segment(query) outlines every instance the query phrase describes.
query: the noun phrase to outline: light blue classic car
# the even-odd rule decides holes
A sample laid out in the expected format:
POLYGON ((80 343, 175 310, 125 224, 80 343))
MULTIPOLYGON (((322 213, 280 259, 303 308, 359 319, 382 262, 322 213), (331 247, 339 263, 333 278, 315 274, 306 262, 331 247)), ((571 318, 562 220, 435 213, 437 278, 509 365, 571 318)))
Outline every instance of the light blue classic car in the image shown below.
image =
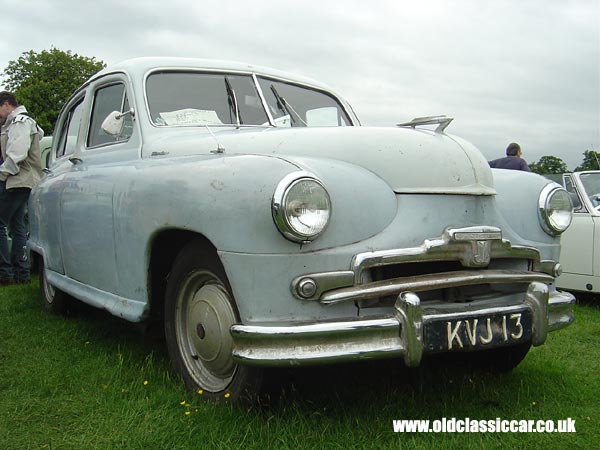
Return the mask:
POLYGON ((570 224, 573 209, 567 192, 557 184, 531 173, 490 169, 484 156, 470 143, 445 133, 449 117, 429 117, 386 128, 362 127, 350 106, 323 84, 289 74, 244 64, 188 59, 142 58, 124 62, 94 75, 66 103, 56 125, 49 170, 30 197, 31 250, 40 258, 40 292, 47 310, 59 313, 73 297, 133 322, 163 321, 171 361, 189 389, 202 390, 208 399, 240 399, 260 392, 264 367, 382 358, 402 358, 409 367, 417 366, 428 353, 467 353, 491 370, 512 370, 533 346, 543 344, 549 332, 571 324, 573 296, 556 290, 552 283, 559 272, 560 235, 570 224))

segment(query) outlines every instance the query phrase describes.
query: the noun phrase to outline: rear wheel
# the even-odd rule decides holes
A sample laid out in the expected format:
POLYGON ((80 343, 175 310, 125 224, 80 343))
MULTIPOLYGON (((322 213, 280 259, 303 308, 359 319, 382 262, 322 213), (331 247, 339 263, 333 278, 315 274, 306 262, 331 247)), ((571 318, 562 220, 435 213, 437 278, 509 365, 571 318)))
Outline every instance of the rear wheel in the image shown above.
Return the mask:
POLYGON ((39 271, 39 287, 44 309, 53 314, 66 315, 71 304, 71 298, 65 293, 56 288, 47 281, 46 272, 43 256, 38 258, 39 264, 38 263, 39 271))
POLYGON ((204 398, 211 400, 229 400, 234 401, 253 397, 259 393, 262 377, 262 370, 238 365, 232 359, 233 342, 230 331, 232 325, 240 321, 233 296, 223 268, 214 251, 201 241, 195 241, 184 248, 177 257, 168 280, 165 305, 165 332, 169 354, 175 369, 181 376, 187 388, 202 394, 204 398))

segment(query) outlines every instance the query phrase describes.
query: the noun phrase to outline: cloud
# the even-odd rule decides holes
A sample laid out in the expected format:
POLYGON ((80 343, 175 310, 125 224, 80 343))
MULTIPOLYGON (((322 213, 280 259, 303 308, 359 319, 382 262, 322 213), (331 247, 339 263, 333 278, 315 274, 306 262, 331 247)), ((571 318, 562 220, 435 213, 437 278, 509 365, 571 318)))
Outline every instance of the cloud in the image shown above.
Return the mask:
POLYGON ((159 3, 146 0, 83 2, 33 0, 29 8, 10 8, 3 11, 4 36, 10 36, 0 43, 0 70, 27 50, 41 51, 53 46, 112 63, 131 57, 157 55, 198 57, 237 60, 293 72, 323 81, 348 98, 364 124, 389 125, 423 115, 446 114, 456 118, 448 130, 474 142, 489 159, 501 156, 508 142, 519 141, 529 162, 549 153, 562 158, 571 168, 579 164, 586 149, 600 150, 600 1, 579 0, 555 3, 550 8, 545 0, 498 0, 491 2, 464 0, 383 1, 368 5, 363 1, 329 2, 310 0, 298 3, 268 1, 211 3, 174 0, 159 3))

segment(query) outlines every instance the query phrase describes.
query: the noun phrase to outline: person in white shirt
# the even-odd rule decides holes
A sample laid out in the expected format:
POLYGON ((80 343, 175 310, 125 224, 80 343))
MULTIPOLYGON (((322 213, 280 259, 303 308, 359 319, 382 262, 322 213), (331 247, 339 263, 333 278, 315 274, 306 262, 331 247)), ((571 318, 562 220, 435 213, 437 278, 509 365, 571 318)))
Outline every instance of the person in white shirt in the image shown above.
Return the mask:
POLYGON ((18 104, 14 95, 3 90, 0 94, 0 122, 3 122, 0 135, 0 144, 3 163, 0 166, 0 285, 29 282, 30 278, 28 254, 26 247, 26 235, 25 216, 28 199, 31 190, 41 178, 41 160, 39 142, 43 135, 43 131, 32 118, 28 116, 25 107, 18 104), (12 237, 12 247, 9 254, 7 235, 7 229, 12 237))

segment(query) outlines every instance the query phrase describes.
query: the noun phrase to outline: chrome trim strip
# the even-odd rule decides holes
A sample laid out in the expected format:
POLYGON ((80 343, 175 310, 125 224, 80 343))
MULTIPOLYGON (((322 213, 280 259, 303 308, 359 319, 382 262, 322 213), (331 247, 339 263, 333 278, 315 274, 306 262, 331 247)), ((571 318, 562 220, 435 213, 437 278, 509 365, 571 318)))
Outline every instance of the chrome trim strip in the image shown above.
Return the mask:
POLYGON ((293 295, 300 300, 317 300, 324 292, 339 288, 352 286, 354 281, 354 272, 350 271, 339 271, 337 272, 316 273, 303 275, 292 280, 291 289, 293 295), (309 297, 305 297, 300 294, 300 289, 301 283, 306 280, 312 280, 316 285, 316 289, 313 295, 309 297))
POLYGON ((510 241, 501 239, 501 230, 495 227, 485 226, 477 226, 456 229, 452 228, 445 230, 441 237, 425 240, 420 246, 416 247, 361 253, 354 256, 351 267, 355 274, 355 284, 359 283, 363 271, 379 266, 411 262, 440 261, 460 261, 464 267, 484 267, 488 265, 491 259, 502 258, 516 258, 531 259, 534 263, 534 271, 538 270, 540 255, 538 250, 532 247, 518 246, 512 246, 510 241))
POLYGON ((329 291, 322 294, 319 301, 324 304, 330 305, 348 301, 354 301, 399 294, 403 292, 418 292, 455 287, 483 284, 543 282, 550 283, 555 280, 552 276, 537 272, 524 272, 504 270, 481 270, 477 271, 457 271, 398 278, 329 291))
POLYGON ((265 112, 268 118, 269 123, 271 127, 275 127, 275 122, 261 87, 258 81, 257 75, 253 71, 252 76, 253 82, 257 91, 265 112))
MULTIPOLYGON (((341 271, 306 274, 294 278, 291 283, 291 290, 294 296, 302 300, 316 300, 336 294, 327 292, 337 288, 360 289, 381 288, 378 284, 364 284, 363 273, 368 269, 395 264, 440 261, 451 261, 460 262, 464 267, 483 268, 488 266, 492 259, 514 258, 531 261, 531 273, 543 272, 554 275, 541 268, 548 269, 550 263, 540 264, 540 252, 532 247, 514 246, 507 240, 503 240, 501 230, 491 226, 475 226, 471 227, 445 229, 441 237, 425 240, 421 246, 360 253, 354 256, 351 263, 350 271, 341 271), (316 283, 316 290, 312 296, 303 296, 299 294, 299 285, 305 279, 313 279, 316 283), (349 277, 353 273, 353 280, 349 277)), ((407 277, 379 282, 380 284, 409 282, 406 291, 425 290, 411 286, 412 277, 407 277)), ((523 272, 518 272, 519 282, 541 281, 552 282, 553 280, 540 274, 538 278, 531 278, 529 271, 526 278, 522 278, 523 272)), ((439 283, 440 274, 431 274, 432 282, 439 283)), ((510 282, 504 279, 496 281, 492 279, 488 283, 510 282)), ((401 288, 395 289, 389 286, 391 293, 401 288)), ((441 288, 432 285, 431 289, 441 288)))
POLYGON ((381 318, 377 319, 351 319, 338 322, 327 322, 303 324, 294 324, 275 326, 249 325, 233 325, 231 329, 232 334, 239 338, 244 338, 259 333, 266 339, 272 338, 277 339, 301 335, 315 337, 320 337, 334 335, 343 332, 360 331, 366 328, 373 329, 396 327, 399 322, 394 318, 381 318))

